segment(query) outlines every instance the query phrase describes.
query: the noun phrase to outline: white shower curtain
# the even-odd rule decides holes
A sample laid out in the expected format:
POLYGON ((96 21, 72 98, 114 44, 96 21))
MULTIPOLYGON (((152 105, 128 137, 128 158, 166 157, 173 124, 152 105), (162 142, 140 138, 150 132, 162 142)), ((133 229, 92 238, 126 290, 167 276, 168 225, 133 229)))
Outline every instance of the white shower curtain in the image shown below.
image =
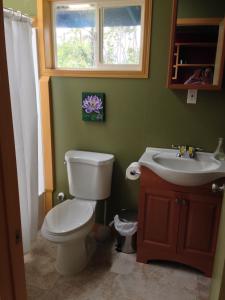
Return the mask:
POLYGON ((37 128, 37 112, 35 86, 34 70, 32 52, 32 29, 30 20, 9 12, 4 11, 5 34, 9 80, 10 84, 11 103, 16 153, 17 169, 19 190, 21 219, 22 225, 23 243, 24 253, 28 252, 31 246, 31 242, 36 236, 38 224, 38 161, 37 128))

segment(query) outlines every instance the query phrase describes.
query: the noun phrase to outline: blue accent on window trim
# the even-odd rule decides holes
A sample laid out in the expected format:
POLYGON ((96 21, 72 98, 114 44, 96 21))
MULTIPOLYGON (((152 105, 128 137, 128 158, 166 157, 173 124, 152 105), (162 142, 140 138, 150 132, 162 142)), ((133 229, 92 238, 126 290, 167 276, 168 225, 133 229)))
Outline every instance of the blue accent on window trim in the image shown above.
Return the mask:
MULTIPOLYGON (((137 26, 141 24, 141 6, 126 6, 128 7, 112 8, 104 8, 104 27, 127 26, 137 26)), ((57 11, 56 16, 56 28, 75 28, 94 27, 96 26, 95 17, 95 10, 87 10, 85 11, 57 11)))
POLYGON ((129 7, 113 8, 105 8, 104 11, 104 26, 108 27, 121 26, 137 26, 141 24, 141 7, 139 6, 127 6, 129 7))
POLYGON ((76 28, 91 27, 95 27, 95 12, 94 10, 90 10, 88 11, 61 11, 57 12, 56 17, 56 27, 59 28, 76 28))

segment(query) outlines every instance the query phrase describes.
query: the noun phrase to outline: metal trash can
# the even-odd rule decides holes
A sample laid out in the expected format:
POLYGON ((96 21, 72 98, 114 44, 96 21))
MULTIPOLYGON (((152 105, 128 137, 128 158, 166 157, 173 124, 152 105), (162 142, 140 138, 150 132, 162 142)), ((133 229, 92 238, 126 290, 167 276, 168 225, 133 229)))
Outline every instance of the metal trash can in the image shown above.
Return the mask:
POLYGON ((137 244, 137 232, 136 234, 137 228, 137 211, 125 209, 123 209, 118 215, 120 224, 120 228, 118 228, 115 218, 114 219, 114 226, 117 232, 117 236, 116 251, 121 252, 129 254, 134 253, 136 252, 137 244), (123 225, 129 225, 131 229, 131 234, 126 235, 126 232, 123 232, 123 225), (133 226, 133 231, 132 228, 132 224, 133 226))

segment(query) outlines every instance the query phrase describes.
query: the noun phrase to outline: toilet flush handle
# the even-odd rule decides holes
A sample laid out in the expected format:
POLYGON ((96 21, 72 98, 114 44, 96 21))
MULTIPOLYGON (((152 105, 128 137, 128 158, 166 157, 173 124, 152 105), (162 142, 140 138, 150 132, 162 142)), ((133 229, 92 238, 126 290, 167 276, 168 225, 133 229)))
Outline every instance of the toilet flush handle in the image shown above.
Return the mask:
POLYGON ((62 192, 60 192, 57 196, 58 203, 59 202, 63 202, 65 199, 65 194, 62 192))

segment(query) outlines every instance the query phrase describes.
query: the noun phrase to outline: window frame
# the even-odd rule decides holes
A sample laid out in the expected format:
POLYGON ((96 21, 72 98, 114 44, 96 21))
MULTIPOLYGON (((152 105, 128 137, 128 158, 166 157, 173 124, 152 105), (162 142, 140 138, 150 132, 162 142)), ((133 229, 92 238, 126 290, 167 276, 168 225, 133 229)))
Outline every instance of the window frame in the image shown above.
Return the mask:
MULTIPOLYGON (((142 5, 139 0, 102 0, 98 1, 90 0, 79 0, 75 1, 69 0, 38 0, 38 27, 39 45, 40 67, 41 75, 45 76, 92 77, 129 78, 148 78, 149 74, 150 39, 151 33, 151 22, 152 0, 143 0, 142 5), (100 12, 99 6, 102 12, 104 8, 111 7, 122 7, 130 5, 141 5, 143 9, 141 20, 142 31, 141 36, 141 47, 143 44, 143 48, 140 53, 140 65, 133 64, 129 65, 114 64, 101 64, 101 68, 77 69, 65 69, 56 67, 55 61, 56 57, 54 53, 55 49, 55 35, 53 31, 54 17, 53 11, 58 3, 73 3, 75 2, 79 4, 85 3, 98 2, 97 4, 96 27, 98 40, 98 50, 97 48, 98 62, 102 56, 99 49, 100 41, 101 38, 99 34, 102 30, 100 32, 100 25, 99 23, 103 21, 103 16, 100 17, 99 10, 100 12)), ((101 40, 102 50, 103 48, 103 43, 101 40)))

